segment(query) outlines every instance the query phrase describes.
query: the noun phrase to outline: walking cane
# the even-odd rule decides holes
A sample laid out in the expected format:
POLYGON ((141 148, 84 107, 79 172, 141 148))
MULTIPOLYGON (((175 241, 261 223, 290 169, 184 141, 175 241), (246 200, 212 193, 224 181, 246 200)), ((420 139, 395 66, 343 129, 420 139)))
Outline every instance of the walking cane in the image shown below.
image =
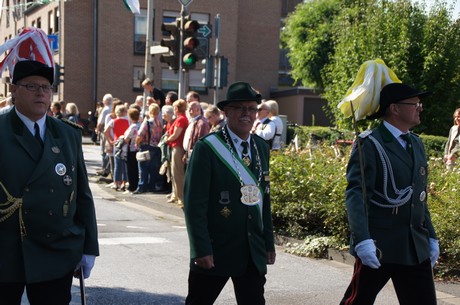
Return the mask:
POLYGON ((82 305, 86 305, 86 297, 85 288, 83 272, 83 268, 81 266, 78 272, 79 278, 80 289, 81 303, 82 305))

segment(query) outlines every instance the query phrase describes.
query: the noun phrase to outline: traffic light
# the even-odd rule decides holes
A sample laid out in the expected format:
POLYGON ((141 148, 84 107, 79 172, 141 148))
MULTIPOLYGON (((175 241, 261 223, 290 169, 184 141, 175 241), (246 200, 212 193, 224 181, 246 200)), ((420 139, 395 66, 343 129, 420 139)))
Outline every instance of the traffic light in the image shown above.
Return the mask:
POLYGON ((214 87, 214 58, 210 55, 209 57, 202 60, 202 62, 205 67, 202 71, 202 73, 204 76, 202 80, 202 83, 208 88, 214 87))
POLYGON ((221 88, 225 87, 227 86, 228 78, 228 59, 223 57, 220 58, 220 63, 219 80, 218 87, 221 88))
POLYGON ((179 69, 180 35, 179 28, 180 30, 180 19, 176 19, 175 21, 167 23, 162 23, 161 30, 168 33, 170 36, 166 38, 161 39, 160 45, 168 48, 169 49, 168 53, 160 55, 160 62, 167 63, 170 69, 176 71, 179 69))
POLYGON ((54 84, 56 87, 60 85, 60 83, 64 83, 64 67, 59 65, 60 64, 55 63, 54 68, 54 84))
POLYGON ((183 56, 182 60, 183 68, 187 70, 189 69, 193 69, 198 59, 198 57, 196 53, 196 49, 199 45, 199 41, 197 37, 197 33, 200 25, 196 20, 191 20, 189 16, 185 16, 184 20, 183 33, 183 53, 182 51, 183 56))

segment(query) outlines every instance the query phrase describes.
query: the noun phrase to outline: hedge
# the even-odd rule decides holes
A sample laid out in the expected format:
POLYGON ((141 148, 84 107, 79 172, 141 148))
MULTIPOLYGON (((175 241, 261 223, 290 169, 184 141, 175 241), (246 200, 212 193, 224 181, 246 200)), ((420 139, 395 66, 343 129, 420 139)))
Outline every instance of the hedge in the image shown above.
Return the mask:
MULTIPOLYGON (((349 232, 345 205, 346 169, 353 137, 353 133, 339 131, 322 127, 290 127, 292 138, 298 136, 300 150, 296 152, 292 145, 279 152, 271 153, 271 194, 274 226, 277 234, 299 239, 306 239, 306 244, 316 243, 322 247, 326 246, 342 249, 347 247, 349 232), (326 236, 331 240, 323 240, 326 236)), ((424 135, 419 135, 424 142, 429 160, 429 180, 428 203, 430 207, 433 222, 439 237, 441 252, 437 267, 438 274, 447 275, 455 274, 460 267, 460 206, 458 192, 459 188, 460 168, 448 173, 442 163, 443 148, 447 138, 424 135)), ((317 251, 304 245, 301 251, 297 248, 290 251, 296 253, 306 251, 303 255, 323 256, 325 251, 317 251)))

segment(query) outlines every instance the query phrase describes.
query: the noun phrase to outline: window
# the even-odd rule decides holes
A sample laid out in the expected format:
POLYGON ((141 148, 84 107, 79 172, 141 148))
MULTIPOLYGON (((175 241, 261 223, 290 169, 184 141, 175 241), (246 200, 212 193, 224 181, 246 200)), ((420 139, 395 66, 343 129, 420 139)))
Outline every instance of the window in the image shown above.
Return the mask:
POLYGON ((54 13, 54 29, 55 33, 59 32, 59 12, 58 8, 55 8, 54 13))
POLYGON ((199 93, 207 93, 206 88, 202 82, 203 77, 203 73, 202 75, 201 70, 190 70, 189 73, 189 91, 191 90, 196 91, 199 93))
POLYGON ((145 55, 147 26, 147 10, 145 9, 141 9, 139 15, 135 15, 134 28, 134 54, 140 54, 145 55))
POLYGON ((48 34, 53 34, 54 32, 54 22, 53 11, 49 11, 48 14, 48 34))
POLYGON ((39 18, 41 17, 37 18, 37 28, 40 28, 41 30, 41 18, 39 18))
POLYGON ((144 67, 142 66, 134 66, 133 69, 133 91, 143 91, 142 85, 141 84, 144 78, 144 67))
POLYGON ((174 71, 167 69, 162 69, 162 78, 161 87, 163 91, 178 91, 179 78, 179 74, 174 72, 174 71))

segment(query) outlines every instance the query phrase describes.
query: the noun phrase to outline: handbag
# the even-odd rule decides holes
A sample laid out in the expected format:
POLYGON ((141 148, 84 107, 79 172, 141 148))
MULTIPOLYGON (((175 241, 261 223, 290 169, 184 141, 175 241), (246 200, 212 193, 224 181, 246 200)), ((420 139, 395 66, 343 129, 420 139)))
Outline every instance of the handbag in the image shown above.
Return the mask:
POLYGON ((139 151, 136 153, 136 157, 137 161, 143 162, 145 161, 149 161, 150 159, 150 151, 148 150, 144 151, 139 151))

